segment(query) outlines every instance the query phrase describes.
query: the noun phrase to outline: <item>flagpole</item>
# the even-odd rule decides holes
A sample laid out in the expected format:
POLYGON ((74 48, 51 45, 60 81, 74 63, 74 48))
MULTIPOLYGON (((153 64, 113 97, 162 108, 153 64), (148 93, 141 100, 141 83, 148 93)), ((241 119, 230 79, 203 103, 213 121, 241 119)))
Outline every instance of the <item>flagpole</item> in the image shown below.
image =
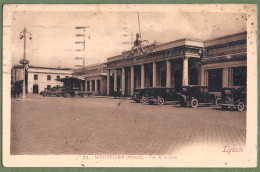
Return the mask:
POLYGON ((141 39, 141 32, 140 25, 139 12, 138 13, 138 19, 139 29, 139 33, 141 39))

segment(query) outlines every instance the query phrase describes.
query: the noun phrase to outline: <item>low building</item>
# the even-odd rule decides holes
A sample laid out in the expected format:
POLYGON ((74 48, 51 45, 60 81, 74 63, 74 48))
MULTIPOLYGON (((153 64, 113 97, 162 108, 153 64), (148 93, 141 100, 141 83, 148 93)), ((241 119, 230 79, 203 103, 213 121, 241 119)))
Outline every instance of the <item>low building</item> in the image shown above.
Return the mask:
POLYGON ((94 95, 106 95, 107 93, 107 67, 105 64, 101 63, 102 64, 97 64, 88 66, 84 68, 76 69, 73 72, 73 77, 81 77, 85 78, 85 80, 81 82, 81 90, 85 91, 94 95))
MULTIPOLYGON (((26 92, 28 94, 32 93, 37 94, 44 90, 45 88, 50 89, 51 87, 58 86, 63 86, 62 82, 55 80, 58 79, 67 77, 71 77, 73 72, 71 69, 65 68, 57 68, 43 67, 29 66, 25 74, 26 92)), ((13 84, 17 83, 21 85, 22 87, 23 78, 24 80, 24 73, 23 66, 21 65, 17 65, 12 68, 12 82, 13 84)))

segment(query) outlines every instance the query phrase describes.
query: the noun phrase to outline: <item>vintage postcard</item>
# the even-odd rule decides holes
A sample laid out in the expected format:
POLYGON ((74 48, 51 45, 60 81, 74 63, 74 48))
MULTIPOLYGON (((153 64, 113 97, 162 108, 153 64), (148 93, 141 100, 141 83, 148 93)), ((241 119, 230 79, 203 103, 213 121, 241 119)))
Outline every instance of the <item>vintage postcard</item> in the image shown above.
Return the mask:
POLYGON ((3 8, 3 154, 3 165, 7 167, 239 167, 256 167, 257 163, 257 6, 253 4, 123 4, 81 4, 53 5, 5 4, 3 8))

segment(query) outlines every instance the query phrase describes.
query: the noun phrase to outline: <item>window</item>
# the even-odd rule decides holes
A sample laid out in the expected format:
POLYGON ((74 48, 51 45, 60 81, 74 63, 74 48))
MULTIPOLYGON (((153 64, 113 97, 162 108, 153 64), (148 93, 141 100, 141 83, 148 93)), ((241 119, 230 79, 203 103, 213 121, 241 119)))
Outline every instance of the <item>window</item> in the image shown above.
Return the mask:
POLYGON ((92 82, 92 90, 90 91, 95 91, 95 80, 90 81, 92 82))
POLYGON ((38 80, 38 74, 34 74, 34 80, 38 80))
POLYGON ((47 75, 47 80, 51 80, 51 75, 47 75))
POLYGON ((87 81, 87 91, 90 91, 90 81, 87 81))
POLYGON ((51 86, 52 85, 47 85, 47 90, 50 90, 51 86))
POLYGON ((215 69, 211 70, 208 70, 208 83, 209 91, 216 92, 221 91, 222 85, 222 69, 215 69))
POLYGON ((68 78, 68 76, 65 77, 68 78))
POLYGON ((57 79, 60 79, 60 76, 57 76, 57 79))
POLYGON ((247 68, 245 67, 234 67, 233 69, 232 67, 233 73, 233 86, 246 86, 247 78, 247 68))

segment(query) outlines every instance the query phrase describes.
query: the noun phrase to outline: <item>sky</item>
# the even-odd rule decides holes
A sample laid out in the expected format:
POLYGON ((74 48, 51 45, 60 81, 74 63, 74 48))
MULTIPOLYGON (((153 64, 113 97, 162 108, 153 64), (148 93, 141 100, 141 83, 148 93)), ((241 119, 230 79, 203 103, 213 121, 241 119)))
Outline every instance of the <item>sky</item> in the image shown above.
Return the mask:
MULTIPOLYGON (((12 13, 12 48, 12 65, 16 65, 23 57, 23 51, 24 41, 19 39, 21 33, 25 27, 32 36, 32 40, 27 39, 26 48, 26 55, 31 65, 47 67, 52 67, 73 68, 77 65, 81 65, 83 61, 74 58, 86 56, 86 65, 91 65, 97 63, 104 63, 108 57, 118 55, 131 48, 131 41, 134 41, 136 32, 139 32, 138 19, 138 12, 103 12, 99 10, 90 12, 85 11, 81 12, 73 11, 23 11, 19 10, 12 13), (74 36, 78 33, 83 33, 83 30, 76 30, 75 26, 86 26, 85 32, 86 50, 82 52, 74 51, 81 46, 74 43, 82 40, 74 36)), ((156 41, 162 43, 184 38, 191 38, 205 40, 236 33, 246 31, 246 21, 244 13, 235 13, 231 12, 227 13, 201 12, 144 12, 140 11, 139 14, 142 39, 149 40, 150 44, 156 41)))

